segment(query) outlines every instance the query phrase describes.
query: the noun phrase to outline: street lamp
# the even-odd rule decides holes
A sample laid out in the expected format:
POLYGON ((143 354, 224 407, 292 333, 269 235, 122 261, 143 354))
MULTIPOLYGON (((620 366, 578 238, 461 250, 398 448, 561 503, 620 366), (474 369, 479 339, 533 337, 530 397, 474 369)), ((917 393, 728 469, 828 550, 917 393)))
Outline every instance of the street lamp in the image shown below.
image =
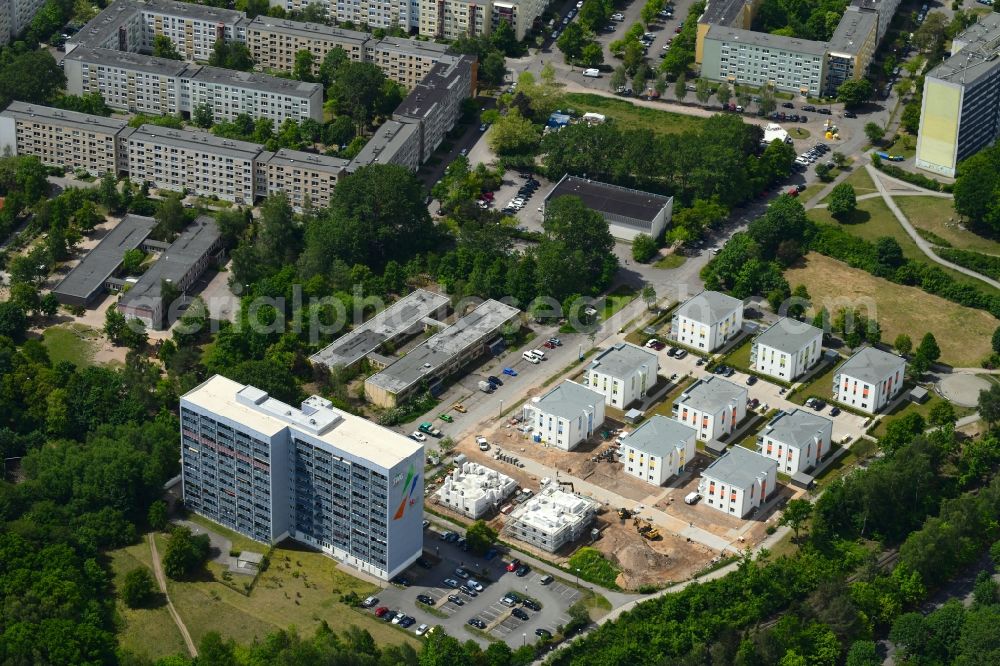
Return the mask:
POLYGON ((579 576, 580 570, 579 568, 575 568, 576 580, 576 585, 579 586, 579 576))
POLYGON ((526 632, 522 634, 522 646, 523 648, 526 644, 526 636, 527 636, 526 632))
POLYGON ((503 401, 504 400, 500 399, 499 404, 499 412, 498 417, 502 417, 503 411, 503 401))

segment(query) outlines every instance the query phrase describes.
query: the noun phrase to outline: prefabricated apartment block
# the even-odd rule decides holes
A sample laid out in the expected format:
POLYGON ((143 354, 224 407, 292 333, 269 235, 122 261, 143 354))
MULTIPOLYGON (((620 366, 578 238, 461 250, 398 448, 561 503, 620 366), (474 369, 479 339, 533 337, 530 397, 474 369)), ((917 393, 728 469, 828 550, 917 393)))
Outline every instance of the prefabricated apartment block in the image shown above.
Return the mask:
POLYGON ((723 346, 742 331, 743 321, 743 301, 717 291, 704 291, 687 300, 676 309, 672 316, 669 338, 682 344, 703 351, 712 352, 723 346))
POLYGON ((534 441, 551 445, 565 451, 570 451, 576 448, 578 444, 592 436, 603 425, 605 418, 605 400, 603 395, 587 387, 570 380, 565 380, 543 395, 533 398, 523 406, 524 422, 533 426, 531 434, 534 441))
POLYGON ((564 546, 581 538, 594 520, 599 504, 595 500, 561 490, 557 484, 552 483, 541 489, 538 494, 521 504, 510 513, 504 531, 509 536, 533 545, 547 552, 555 552, 564 546))
POLYGON ((488 353, 490 343, 502 335, 506 328, 512 326, 518 327, 519 309, 491 299, 482 303, 470 313, 462 317, 365 381, 365 395, 368 400, 381 407, 394 407, 423 388, 434 392, 441 381, 468 363, 488 353))
POLYGON ((320 396, 310 396, 297 408, 269 396, 266 392, 215 375, 180 398, 183 503, 187 509, 259 542, 273 544, 290 537, 370 575, 387 580, 406 569, 421 555, 423 542, 422 518, 424 451, 420 444, 360 417, 339 411, 320 396))

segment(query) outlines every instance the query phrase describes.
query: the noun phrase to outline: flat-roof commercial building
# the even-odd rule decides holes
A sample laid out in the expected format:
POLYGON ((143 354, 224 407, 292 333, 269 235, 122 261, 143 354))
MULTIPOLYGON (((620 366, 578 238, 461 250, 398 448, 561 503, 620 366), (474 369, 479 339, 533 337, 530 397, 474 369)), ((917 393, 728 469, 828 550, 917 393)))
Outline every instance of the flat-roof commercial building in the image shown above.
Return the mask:
POLYGON ((754 370, 787 382, 791 382, 813 367, 822 358, 822 347, 823 331, 807 323, 785 317, 779 320, 755 338, 752 343, 750 358, 751 366, 754 370))
POLYGON ((294 21, 259 15, 247 24, 247 46, 255 62, 267 70, 292 72, 295 64, 295 54, 301 50, 307 50, 314 55, 314 72, 318 70, 329 52, 337 48, 342 48, 351 61, 360 62, 367 60, 367 44, 373 40, 372 34, 313 23, 294 21))
POLYGON ((449 508, 474 520, 492 511, 497 511, 500 507, 517 489, 517 482, 512 478, 497 471, 473 462, 465 462, 446 476, 442 485, 435 495, 436 500, 449 508))
POLYGON ((308 204, 317 209, 328 207, 336 185, 340 178, 345 172, 350 162, 341 158, 280 148, 277 152, 262 152, 256 160, 257 190, 259 195, 266 196, 280 192, 285 192, 293 208, 301 212, 308 204))
POLYGON ((127 138, 128 166, 130 178, 137 182, 148 182, 156 188, 174 191, 191 191, 204 195, 214 195, 231 202, 251 204, 255 199, 256 189, 254 180, 255 162, 262 150, 259 144, 221 138, 206 132, 198 132, 168 128, 148 124, 136 129, 127 138))
POLYGON ((429 320, 437 320, 445 313, 450 301, 447 296, 421 289, 417 289, 373 316, 310 357, 312 363, 321 363, 330 368, 352 368, 369 354, 376 351, 385 343, 395 344, 424 330, 429 320))
POLYGON ((848 6, 828 45, 828 55, 826 93, 834 96, 838 87, 845 81, 864 77, 873 58, 879 42, 878 23, 878 13, 870 11, 863 11, 859 6, 848 6))
POLYGON ((703 44, 702 77, 712 80, 727 82, 731 85, 747 85, 757 88, 769 85, 780 91, 811 96, 821 96, 826 89, 827 43, 789 37, 712 24, 705 33, 703 44))
POLYGON ((868 346, 860 349, 835 370, 832 390, 833 400, 861 410, 874 415, 890 402, 903 389, 906 363, 902 357, 868 346))
POLYGON ((127 126, 126 121, 14 101, 0 115, 0 154, 7 152, 14 155, 36 155, 45 165, 62 167, 71 171, 82 169, 95 176, 110 172, 115 175, 120 171, 119 156, 120 135, 127 126))
POLYGON ((697 430, 699 439, 707 442, 732 433, 746 415, 747 392, 746 388, 715 376, 711 376, 696 381, 679 396, 672 406, 672 416, 682 423, 690 425, 697 430))
POLYGON ((393 114, 393 119, 402 122, 412 122, 419 126, 420 163, 425 162, 442 142, 461 114, 461 102, 472 95, 475 88, 475 57, 461 56, 452 62, 438 62, 431 70, 410 92, 393 114))
POLYGON ((687 300, 676 309, 671 318, 670 338, 680 343, 703 351, 712 352, 723 346, 742 331, 743 321, 743 301, 717 291, 704 291, 687 300))
POLYGON ((555 552, 564 546, 581 538, 594 520, 599 504, 594 500, 569 492, 562 491, 557 484, 549 484, 532 497, 512 511, 505 527, 505 532, 514 538, 533 545, 547 552, 555 552))
POLYGON ((787 413, 781 412, 770 421, 757 437, 757 449, 759 453, 777 462, 779 471, 791 475, 810 470, 831 449, 833 421, 808 410, 796 409, 787 413))
POLYGON ((142 247, 157 222, 151 217, 131 215, 126 216, 102 238, 98 245, 88 252, 79 263, 60 282, 52 291, 61 304, 73 306, 90 307, 110 289, 118 289, 121 282, 113 278, 122 265, 125 252, 142 247))
POLYGON ((492 299, 486 301, 451 325, 434 335, 402 357, 365 381, 365 395, 368 400, 381 407, 394 407, 415 393, 423 386, 433 390, 435 384, 471 361, 487 353, 489 343, 501 334, 505 328, 516 323, 521 312, 516 308, 492 299))
POLYGON ((660 415, 655 415, 623 438, 620 451, 620 458, 626 473, 655 486, 662 486, 669 478, 681 474, 685 465, 694 458, 696 451, 696 429, 677 421, 660 415))
POLYGON ((916 167, 953 178, 960 162, 995 141, 1000 134, 1000 14, 990 13, 958 35, 952 42, 951 55, 925 75, 921 111, 920 131, 917 144, 916 167))
POLYGON ((764 456, 738 445, 732 447, 703 471, 699 483, 699 491, 705 498, 705 502, 714 509, 742 518, 760 506, 777 487, 777 463, 764 456))
POLYGON ((217 255, 221 247, 221 234, 213 217, 200 216, 185 229, 161 254, 154 264, 124 293, 117 306, 118 310, 128 318, 141 320, 148 328, 158 330, 171 323, 167 320, 172 308, 176 308, 181 304, 165 303, 161 285, 169 282, 182 297, 203 273, 213 257, 217 255))
POLYGON ((546 207, 555 199, 565 196, 579 197, 587 208, 600 213, 608 223, 611 234, 617 239, 630 241, 640 234, 645 234, 657 239, 664 231, 672 218, 673 198, 568 175, 563 176, 546 196, 543 203, 546 207))
POLYGON ((604 396, 596 391, 570 380, 565 380, 543 395, 532 399, 523 406, 524 421, 533 426, 532 435, 534 441, 552 445, 564 451, 570 451, 576 448, 579 443, 589 438, 601 427, 605 419, 604 404, 604 396))
POLYGON ((629 343, 619 343, 599 353, 591 363, 587 370, 588 386, 605 397, 605 404, 623 410, 633 402, 642 398, 657 382, 658 364, 658 357, 655 352, 629 343))
POLYGON ((401 572, 420 556, 423 542, 422 515, 424 450, 418 443, 360 417, 337 410, 325 399, 312 395, 297 408, 269 396, 265 391, 216 375, 181 397, 180 405, 183 500, 188 509, 252 539, 272 545, 289 536, 353 567, 386 581, 401 572))

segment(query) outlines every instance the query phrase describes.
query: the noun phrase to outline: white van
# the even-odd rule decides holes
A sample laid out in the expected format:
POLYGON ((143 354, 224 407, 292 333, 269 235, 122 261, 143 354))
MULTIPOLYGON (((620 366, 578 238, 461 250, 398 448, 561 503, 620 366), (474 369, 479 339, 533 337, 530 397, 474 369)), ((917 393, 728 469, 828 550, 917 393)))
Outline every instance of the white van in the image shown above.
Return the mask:
POLYGON ((587 77, 596 78, 600 78, 601 74, 599 69, 595 68, 588 68, 583 71, 583 76, 587 77))
POLYGON ((526 351, 522 353, 522 358, 530 363, 535 364, 539 364, 541 360, 530 351, 526 351))
POLYGON ((542 350, 538 349, 534 349, 529 352, 541 360, 545 360, 545 354, 542 350))

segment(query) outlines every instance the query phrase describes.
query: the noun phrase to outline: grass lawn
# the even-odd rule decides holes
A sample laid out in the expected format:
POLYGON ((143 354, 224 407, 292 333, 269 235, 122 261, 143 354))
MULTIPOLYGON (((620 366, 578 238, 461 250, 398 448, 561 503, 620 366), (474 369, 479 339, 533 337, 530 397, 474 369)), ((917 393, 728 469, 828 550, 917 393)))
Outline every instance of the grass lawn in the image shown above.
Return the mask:
MULTIPOLYGON (((865 194, 873 193, 877 192, 877 188, 864 168, 859 167, 853 169, 849 176, 842 181, 847 183, 853 186, 857 196, 865 194)), ((824 199, 822 203, 829 203, 829 196, 824 199)))
POLYGON ((741 345, 729 353, 721 362, 726 365, 746 371, 750 366, 750 357, 753 339, 753 336, 748 336, 747 340, 741 345))
MULTIPOLYGON (((187 651, 181 635, 164 604, 153 604, 150 608, 130 609, 119 600, 116 604, 119 621, 117 636, 123 648, 152 660, 168 655, 179 654, 187 655, 187 651)), ((145 567, 151 570, 151 555, 148 543, 144 538, 139 544, 109 552, 113 574, 113 584, 117 587, 121 585, 126 574, 136 568, 145 567)))
POLYGON ((232 543, 233 549, 242 551, 265 552, 270 548, 265 544, 254 541, 245 536, 235 532, 198 514, 192 512, 187 515, 185 519, 190 521, 229 539, 232 543))
POLYGON ((1000 255, 1000 242, 981 236, 956 225, 962 218, 954 211, 953 200, 939 197, 921 196, 895 196, 895 202, 915 227, 929 231, 951 244, 955 248, 971 250, 991 254, 1000 255))
POLYGON ((81 367, 91 364, 95 348, 96 340, 99 335, 97 331, 86 326, 75 324, 54 326, 45 330, 42 342, 47 350, 53 365, 63 361, 69 361, 81 367))
MULTIPOLYGON (((919 413, 926 421, 931 409, 937 404, 946 401, 936 394, 931 393, 929 398, 925 403, 921 404, 914 403, 907 401, 901 402, 892 412, 886 412, 872 433, 876 438, 880 438, 884 436, 888 422, 902 416, 912 413, 919 413)), ((962 418, 974 412, 974 409, 953 405, 957 418, 962 418)))
POLYGON ((564 108, 568 107, 581 114, 587 112, 596 112, 615 119, 619 126, 626 129, 647 129, 659 134, 680 133, 698 129, 704 122, 703 118, 663 111, 634 104, 629 101, 586 93, 566 93, 560 106, 564 108))
POLYGON ((657 261, 652 265, 656 268, 663 269, 674 269, 679 267, 684 264, 686 260, 686 256, 679 254, 668 254, 657 261))
POLYGON ((674 400, 686 389, 697 380, 693 377, 681 378, 682 380, 679 385, 663 397, 663 399, 652 408, 651 414, 658 414, 672 419, 672 408, 674 400))
POLYGON ((638 292, 633 288, 626 286, 620 286, 604 297, 604 304, 598 313, 602 321, 606 321, 638 296, 638 292))
POLYGON ((900 133, 896 141, 883 150, 890 155, 897 155, 902 156, 908 159, 913 159, 915 155, 916 138, 905 134, 906 133, 900 133), (912 146, 906 147, 907 140, 912 146))
POLYGON ((787 131, 789 135, 794 139, 805 139, 810 137, 811 133, 807 130, 801 127, 794 127, 787 131))
POLYGON ((580 578, 603 586, 609 589, 618 589, 616 579, 621 570, 614 563, 604 557, 600 552, 593 548, 585 546, 576 551, 569 559, 567 566, 574 574, 578 573, 580 578))
POLYGON ((828 401, 832 400, 832 384, 835 370, 840 364, 840 362, 836 362, 825 372, 815 377, 811 382, 794 393, 789 400, 797 404, 804 404, 805 400, 811 397, 818 397, 824 400, 828 401))
MULTIPOLYGON (((822 488, 845 475, 849 471, 859 462, 868 459, 875 453, 876 445, 868 439, 858 439, 851 447, 846 454, 826 468, 821 476, 816 478, 816 488, 822 488)), ((839 449, 839 444, 833 446, 839 449)))
MULTIPOLYGON (((302 635, 310 635, 324 619, 336 632, 353 625, 368 630, 379 644, 408 642, 415 647, 419 645, 418 639, 379 621, 369 614, 362 613, 339 601, 340 596, 353 591, 362 597, 378 592, 376 586, 356 578, 338 568, 335 561, 317 552, 287 543, 273 549, 269 570, 262 573, 251 595, 247 597, 220 583, 210 580, 186 582, 168 581, 168 589, 174 605, 197 643, 208 631, 217 631, 224 637, 245 643, 260 639, 280 628, 295 626, 302 635)), ((166 537, 160 537, 157 542, 161 557, 166 550, 166 537)))
POLYGON ((810 253, 799 266, 786 271, 785 276, 791 285, 805 284, 815 307, 825 306, 832 312, 852 303, 862 311, 873 308, 868 314, 880 323, 883 340, 891 341, 902 332, 918 341, 928 330, 934 334, 942 351, 941 361, 956 367, 976 366, 990 351, 990 340, 998 321, 984 311, 961 306, 913 287, 898 285, 817 253, 810 253))

